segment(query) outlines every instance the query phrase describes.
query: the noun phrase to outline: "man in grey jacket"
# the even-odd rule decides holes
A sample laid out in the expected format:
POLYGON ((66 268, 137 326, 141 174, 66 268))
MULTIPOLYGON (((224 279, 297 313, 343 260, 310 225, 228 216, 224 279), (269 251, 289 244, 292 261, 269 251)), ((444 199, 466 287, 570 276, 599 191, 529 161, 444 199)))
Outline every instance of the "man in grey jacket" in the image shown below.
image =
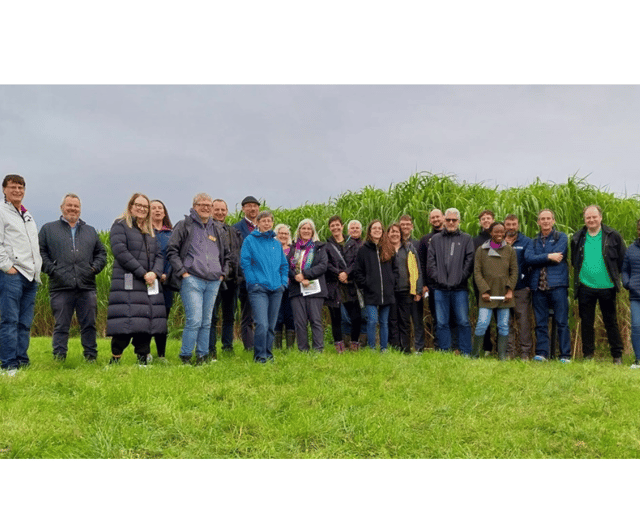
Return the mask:
POLYGON ((460 221, 460 212, 455 208, 448 208, 445 213, 445 227, 443 231, 433 236, 427 254, 427 273, 433 284, 437 317, 437 331, 441 350, 446 351, 450 350, 451 336, 449 323, 450 311, 453 309, 459 331, 459 345, 461 353, 469 356, 471 352, 471 328, 469 320, 469 309, 468 280, 473 272, 473 240, 470 236, 459 229, 460 221))
POLYGON ((52 342, 54 358, 61 361, 66 359, 68 348, 69 328, 75 311, 80 326, 81 342, 85 359, 89 362, 95 362, 97 357, 96 322, 97 298, 95 276, 100 273, 106 264, 106 250, 95 229, 80 219, 81 209, 81 200, 76 194, 69 193, 64 196, 60 207, 62 214, 59 220, 45 224, 41 229, 39 235, 40 254, 43 262, 42 271, 49 276, 50 302, 55 321, 52 342))
POLYGON ((0 271, 0 336, 0 360, 3 374, 14 375, 17 369, 29 365, 29 360, 27 352, 30 339, 30 330, 33 319, 36 293, 40 279, 42 260, 39 252, 37 227, 30 213, 22 204, 26 185, 24 178, 16 174, 8 174, 3 181, 4 202, 0 205, 0 271))

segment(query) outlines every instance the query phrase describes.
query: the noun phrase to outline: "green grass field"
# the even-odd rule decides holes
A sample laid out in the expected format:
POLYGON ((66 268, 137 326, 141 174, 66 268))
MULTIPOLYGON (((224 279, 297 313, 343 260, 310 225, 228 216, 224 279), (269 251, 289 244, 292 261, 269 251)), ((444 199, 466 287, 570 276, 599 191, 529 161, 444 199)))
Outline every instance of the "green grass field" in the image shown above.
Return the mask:
POLYGON ((277 353, 275 363, 254 365, 249 354, 237 346, 234 357, 223 356, 216 362, 195 368, 178 364, 179 340, 169 340, 168 363, 139 368, 131 347, 126 350, 122 365, 108 367, 109 339, 100 339, 98 365, 85 364, 78 339, 71 340, 68 361, 60 363, 52 361, 49 338, 33 338, 30 350, 32 366, 13 377, 0 376, 0 458, 640 458, 640 370, 612 366, 608 361, 562 363, 501 362, 491 359, 473 361, 450 354, 429 353, 407 356, 393 352, 382 355, 368 350, 338 356, 329 344, 324 354, 277 353))

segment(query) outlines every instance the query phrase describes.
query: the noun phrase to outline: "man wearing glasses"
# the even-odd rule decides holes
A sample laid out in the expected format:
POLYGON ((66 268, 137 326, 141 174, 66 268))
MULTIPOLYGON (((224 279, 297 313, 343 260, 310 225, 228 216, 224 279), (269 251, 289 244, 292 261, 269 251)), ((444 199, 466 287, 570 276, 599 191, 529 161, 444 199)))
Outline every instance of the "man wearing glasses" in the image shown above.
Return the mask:
POLYGON ((183 363, 190 364, 195 346, 196 352, 196 364, 203 364, 208 357, 211 322, 213 308, 221 282, 228 275, 230 258, 227 246, 223 241, 223 231, 211 217, 212 207, 212 198, 203 192, 194 197, 190 214, 176 224, 167 247, 167 256, 173 268, 172 284, 179 289, 185 312, 185 319, 180 356, 183 363))
POLYGON ((453 310, 458 327, 459 349, 463 355, 468 356, 471 352, 471 328, 469 320, 469 309, 468 280, 473 271, 474 246, 472 237, 459 229, 460 221, 460 212, 455 208, 450 208, 445 211, 445 229, 433 236, 427 252, 427 274, 431 280, 435 301, 437 323, 436 328, 440 350, 445 351, 451 350, 450 311, 453 310))

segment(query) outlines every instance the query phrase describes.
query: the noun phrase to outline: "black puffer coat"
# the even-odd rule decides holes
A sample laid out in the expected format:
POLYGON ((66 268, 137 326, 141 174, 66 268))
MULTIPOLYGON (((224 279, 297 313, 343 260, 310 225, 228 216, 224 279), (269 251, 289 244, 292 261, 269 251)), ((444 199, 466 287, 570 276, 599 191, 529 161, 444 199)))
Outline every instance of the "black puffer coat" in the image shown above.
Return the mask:
POLYGON ((142 233, 136 224, 131 229, 122 218, 113 223, 110 233, 110 241, 114 259, 111 286, 107 316, 107 324, 106 335, 124 335, 138 333, 160 334, 167 332, 166 313, 163 294, 148 295, 147 287, 143 276, 149 271, 153 271, 159 277, 163 274, 164 261, 159 243, 155 237, 142 233), (133 290, 125 290, 125 273, 133 274, 133 290))

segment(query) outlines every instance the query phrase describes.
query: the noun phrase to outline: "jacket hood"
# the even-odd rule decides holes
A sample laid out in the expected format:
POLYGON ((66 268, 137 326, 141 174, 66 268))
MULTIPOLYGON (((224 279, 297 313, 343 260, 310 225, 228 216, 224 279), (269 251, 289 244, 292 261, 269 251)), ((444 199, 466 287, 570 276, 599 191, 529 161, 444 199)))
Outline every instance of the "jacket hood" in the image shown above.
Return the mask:
POLYGON ((271 238, 276 237, 274 230, 269 230, 265 232, 261 232, 256 227, 250 234, 250 235, 261 238, 271 238))

